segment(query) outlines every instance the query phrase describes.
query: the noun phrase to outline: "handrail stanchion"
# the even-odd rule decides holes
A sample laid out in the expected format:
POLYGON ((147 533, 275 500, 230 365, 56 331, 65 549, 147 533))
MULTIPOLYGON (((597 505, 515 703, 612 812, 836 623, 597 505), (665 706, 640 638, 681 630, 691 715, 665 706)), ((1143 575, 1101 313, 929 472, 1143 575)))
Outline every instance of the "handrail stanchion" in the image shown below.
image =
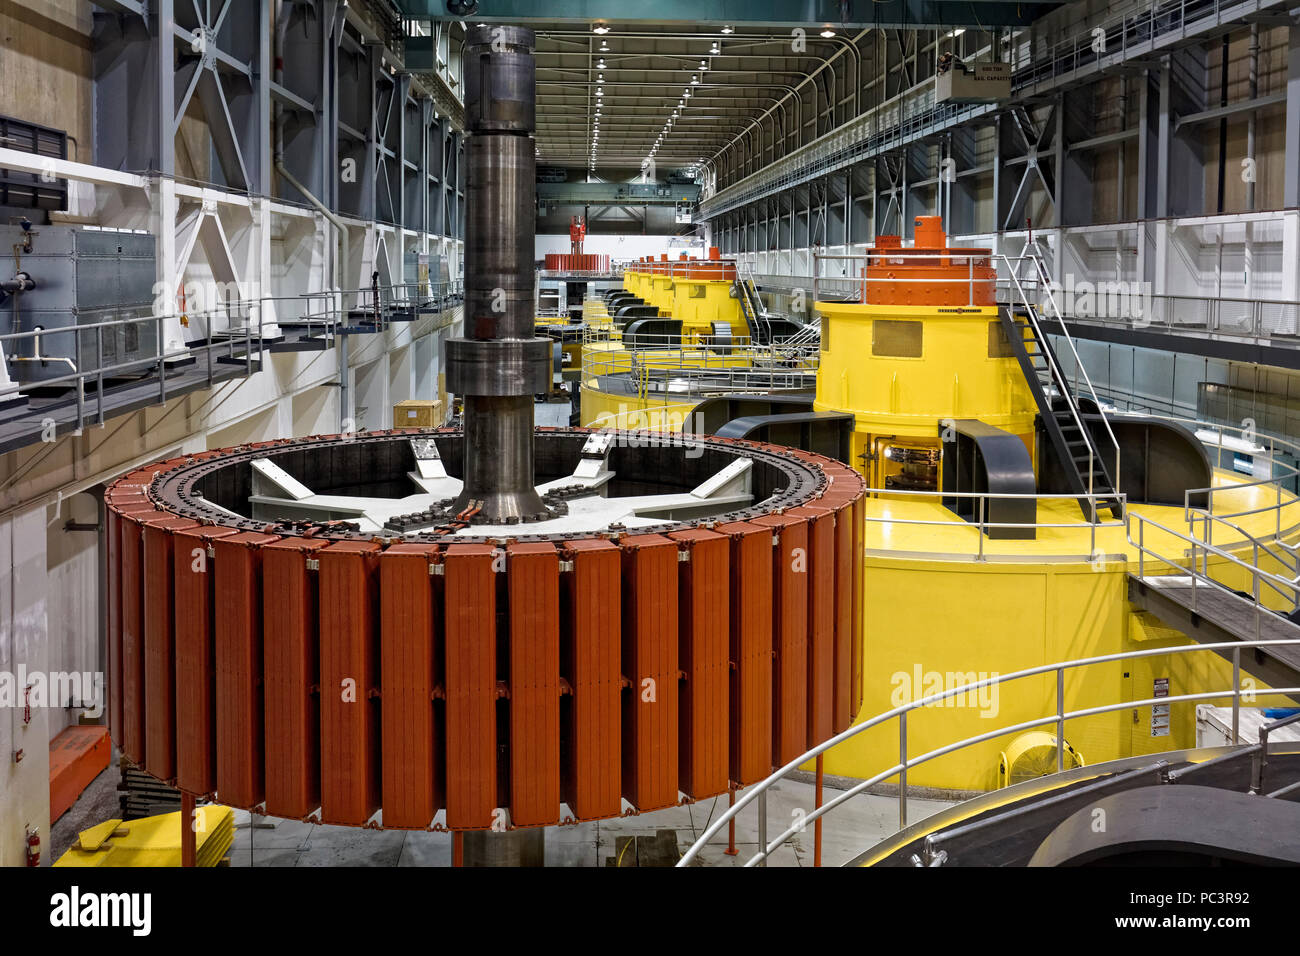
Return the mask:
POLYGON ((1233 699, 1231 723, 1232 735, 1232 744, 1236 745, 1239 741, 1239 731, 1241 696, 1240 661, 1240 647, 1233 648, 1233 699))
POLYGON ((1192 583, 1192 607, 1195 612, 1198 608, 1198 585, 1199 577, 1196 569, 1197 565, 1197 557, 1199 550, 1199 544, 1193 541, 1190 568, 1192 583))
MULTIPOLYGON (((736 844, 736 836, 735 819, 733 815, 728 822, 728 846, 724 851, 724 855, 735 856, 739 853, 736 844)), ((736 793, 734 785, 728 789, 729 804, 728 804, 729 810, 734 808, 736 800, 736 793)))
POLYGON ((155 318, 156 326, 158 357, 159 393, 159 404, 165 404, 166 400, 165 353, 164 330, 163 317, 160 315, 155 318))
POLYGON ((984 561, 984 544, 985 532, 984 528, 985 512, 985 497, 981 495, 979 499, 979 508, 978 537, 979 539, 977 560, 984 561))
POLYGON ((759 852, 761 856, 758 866, 766 867, 767 861, 767 792, 764 788, 758 795, 757 799, 759 852))
MULTIPOLYGON (((815 784, 815 809, 821 809, 823 798, 824 766, 824 754, 818 754, 815 766, 816 779, 815 784)), ((814 867, 820 867, 822 859, 822 838, 823 834, 822 823, 822 817, 818 816, 814 822, 814 867)))
POLYGON ((899 714, 900 767, 899 776, 899 830, 906 828, 907 824, 907 778, 908 756, 907 731, 907 710, 899 714))
POLYGON ((103 425, 105 423, 104 408, 103 336, 103 325, 99 323, 96 327, 96 359, 97 381, 97 424, 103 425))
POLYGON ((1057 683, 1057 708, 1056 741, 1056 766, 1058 774, 1064 770, 1064 716, 1065 710, 1064 701, 1065 697, 1064 690, 1064 667, 1058 667, 1056 671, 1057 683))
POLYGON ((1253 560, 1252 589, 1255 605, 1255 637, 1257 641, 1261 638, 1261 597, 1258 552, 1258 542, 1253 545, 1253 560))
MULTIPOLYGON (((76 382, 76 414, 77 430, 81 431, 84 427, 84 384, 85 374, 83 370, 78 368, 76 382)), ((81 329, 77 327, 75 337, 75 354, 80 363, 83 352, 81 338, 81 329)))

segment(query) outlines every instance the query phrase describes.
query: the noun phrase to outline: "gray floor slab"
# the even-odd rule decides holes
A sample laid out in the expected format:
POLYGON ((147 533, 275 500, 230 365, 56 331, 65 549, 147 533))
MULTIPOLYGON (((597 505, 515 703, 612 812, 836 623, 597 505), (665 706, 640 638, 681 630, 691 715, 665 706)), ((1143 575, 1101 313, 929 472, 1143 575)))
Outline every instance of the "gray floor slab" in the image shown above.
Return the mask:
MULTIPOLYGON (((267 817, 258 818, 259 827, 251 829, 249 813, 236 810, 236 836, 229 855, 232 866, 451 866, 452 838, 448 833, 413 831, 381 831, 321 825, 267 817)), ((603 867, 619 852, 619 837, 653 836, 661 829, 675 830, 679 856, 728 808, 725 797, 654 812, 609 820, 547 828, 545 840, 548 866, 603 867)), ((823 865, 839 866, 898 830, 898 805, 895 797, 865 794, 854 797, 827 815, 823 835, 823 865)), ((117 815, 115 786, 119 776, 115 765, 101 775, 52 831, 55 855, 73 841, 80 830, 117 815)), ((737 856, 726 855, 727 832, 724 827, 698 857, 702 866, 740 866, 758 850, 758 827, 754 805, 745 808, 736 820, 737 856)), ((796 810, 806 815, 814 807, 814 787, 801 781, 781 781, 768 794, 768 836, 770 840, 796 820, 796 810)), ((814 849, 812 824, 772 854, 769 866, 812 866, 814 849)), ((915 822, 951 804, 943 801, 910 799, 909 822, 915 822)), ((824 799, 829 800, 841 792, 827 786, 824 799)))
MULTIPOLYGON (((453 842, 450 834, 413 831, 375 831, 262 818, 272 828, 249 829, 248 814, 240 812, 230 863, 239 866, 450 866, 453 842)), ((680 856, 728 806, 725 798, 627 817, 548 828, 546 835, 547 865, 561 867, 604 867, 619 851, 621 837, 653 836, 663 829, 675 830, 680 856)), ((898 829, 898 803, 892 796, 858 795, 827 816, 822 839, 823 866, 839 866, 898 829)), ((758 820, 754 805, 741 812, 736 822, 737 856, 727 855, 727 832, 723 828, 697 858, 702 866, 742 866, 758 849, 758 820)), ((813 785, 795 781, 784 781, 771 789, 768 796, 768 839, 772 838, 814 807, 813 785)), ((813 866, 815 828, 810 824, 771 855, 768 866, 813 866)), ((910 800, 908 821, 915 822, 951 804, 942 801, 910 800)), ((828 800, 839 792, 828 787, 824 794, 828 800)))

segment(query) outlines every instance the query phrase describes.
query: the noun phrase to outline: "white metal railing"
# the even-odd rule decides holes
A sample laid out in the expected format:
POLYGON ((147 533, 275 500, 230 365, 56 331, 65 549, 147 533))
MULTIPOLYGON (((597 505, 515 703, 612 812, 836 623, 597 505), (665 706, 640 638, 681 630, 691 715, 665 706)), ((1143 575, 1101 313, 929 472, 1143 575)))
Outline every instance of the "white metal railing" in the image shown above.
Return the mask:
MULTIPOLYGON (((893 513, 886 515, 865 514, 864 520, 869 524, 907 525, 969 529, 977 533, 977 544, 966 553, 977 561, 986 560, 986 539, 989 531, 997 529, 1044 529, 1079 528, 1080 521, 995 522, 987 519, 994 502, 1032 499, 1036 504, 1041 501, 1064 501, 1077 502, 1082 498, 1090 503, 1091 510, 1117 503, 1126 508, 1126 495, 1106 493, 1084 496, 1074 493, 1023 493, 969 492, 884 488, 868 488, 865 492, 869 499, 898 497, 941 502, 948 498, 974 499, 977 503, 975 520, 964 519, 907 518, 893 513)), ((1083 560, 1095 560, 1098 556, 1097 532, 1107 528, 1122 529, 1127 527, 1123 518, 1117 518, 1107 521, 1086 522, 1089 529, 1088 552, 1074 555, 1053 555, 1054 558, 1073 557, 1083 560)), ((1020 560, 1038 562, 1045 560, 1047 555, 1022 552, 1012 556, 1020 560)), ((955 557, 956 552, 925 552, 934 556, 955 557)))
POLYGON ((767 312, 758 294, 750 268, 745 261, 736 260, 737 283, 743 308, 746 313, 746 318, 750 319, 755 325, 763 319, 767 318, 767 312))
MULTIPOLYGON (((1278 340, 1286 346, 1294 346, 1300 338, 1300 302, 1254 298, 1159 294, 1147 291, 1144 285, 1133 280, 1098 278, 1094 283, 1070 287, 1048 280, 1048 287, 1061 294, 1061 311, 1070 322, 1179 335, 1209 334, 1221 338, 1251 340, 1278 340), (1087 310, 1076 309, 1070 293, 1091 304, 1087 310), (1084 288, 1092 294, 1084 297, 1084 288)), ((1024 276, 1021 283, 1041 295, 1042 283, 1024 276)), ((1009 279, 998 279, 999 293, 1010 292, 1013 286, 1009 279)))
POLYGON ((1282 513, 1284 504, 1280 479, 1300 478, 1300 468, 1277 457, 1279 447, 1300 462, 1300 445, 1272 436, 1260 436, 1253 429, 1204 422, 1177 416, 1158 415, 1150 417, 1164 418, 1199 432, 1210 431, 1218 435, 1216 467, 1222 468, 1225 433, 1235 433, 1239 440, 1259 448, 1269 464, 1269 476, 1249 481, 1243 481, 1184 490, 1184 511, 1189 512, 1209 512, 1223 519, 1243 518, 1271 512, 1275 515, 1274 539, 1280 539, 1283 532, 1282 513), (1217 512, 1213 505, 1215 496, 1248 489, 1271 487, 1274 493, 1274 502, 1270 505, 1234 512, 1217 512), (1201 508, 1191 505, 1192 499, 1205 497, 1205 507, 1201 508))
MULTIPOLYGON (((822 817, 868 789, 891 778, 898 778, 899 830, 908 826, 908 771, 937 758, 994 739, 1054 724, 1058 774, 1064 769, 1065 732, 1068 721, 1139 707, 1231 698, 1233 740, 1237 740, 1242 695, 1240 661, 1242 645, 1239 641, 1137 650, 1046 664, 984 679, 932 694, 899 706, 854 725, 795 758, 752 786, 706 829, 678 862, 679 867, 689 866, 712 839, 751 803, 758 803, 759 825, 759 849, 744 865, 748 867, 760 865, 789 838, 805 830, 810 823, 819 828, 822 817), (1168 655, 1229 652, 1233 661, 1233 688, 1125 701, 1072 710, 1066 710, 1065 676, 1068 671, 1121 661, 1168 655), (867 731, 892 721, 897 721, 899 762, 857 783, 823 804, 818 793, 817 805, 771 841, 767 839, 766 796, 771 787, 810 762, 819 761, 827 751, 867 731), (1007 725, 951 743, 917 756, 908 754, 908 716, 918 710, 954 697, 966 697, 988 687, 999 687, 1028 677, 1055 675, 1056 699, 1053 713, 1007 725)), ((1300 687, 1286 687, 1250 692, 1254 697, 1292 696, 1300 694, 1300 687)), ((1263 640, 1245 646, 1300 646, 1299 638, 1263 640)))
MULTIPOLYGON (((742 337, 729 341, 689 343, 676 336, 637 335, 634 348, 583 348, 581 366, 583 387, 646 399, 679 400, 683 397, 746 391, 810 390, 815 386, 819 355, 817 344, 790 345, 783 341, 759 346, 742 337)), ((593 343, 618 344, 608 339, 597 339, 593 343)))
MULTIPOLYGON (((1038 311, 1021 286, 1016 267, 1012 265, 1028 260, 1047 293, 1044 304, 1053 318, 1058 320, 1063 338, 1075 363, 1076 372, 1082 375, 1089 395, 1095 404, 1114 452, 1114 470, 1111 477, 1114 491, 1118 492, 1121 472, 1120 447, 1098 395, 1064 323, 1049 284, 1046 266, 1037 254, 1015 257, 998 257, 1007 267, 1028 321, 1032 324, 1043 353, 1050 367, 1056 389, 1069 407, 1073 421, 1088 446, 1089 473, 1088 492, 1093 495, 1094 454, 1099 454, 1092 431, 1085 426, 1069 383, 1059 366, 1038 319, 1038 311)), ((1095 503, 1092 518, 1096 520, 1095 503)))
MULTIPOLYGON (((1200 589, 1208 588, 1252 604, 1256 639, 1261 636, 1262 621, 1274 612, 1263 603, 1263 587, 1267 586, 1290 602, 1293 610, 1300 605, 1300 582, 1263 570, 1259 565, 1261 546, 1257 540, 1251 540, 1252 560, 1248 562, 1230 551, 1189 534, 1185 534, 1151 518, 1134 512, 1126 515, 1128 541, 1138 552, 1138 578, 1147 581, 1146 561, 1148 557, 1172 570, 1176 575, 1191 578, 1192 610, 1197 610, 1200 589), (1245 572, 1250 580, 1249 597, 1215 579, 1211 573, 1209 561, 1211 556, 1218 558, 1226 567, 1245 572), (1175 555, 1166 555, 1146 545, 1146 531, 1147 525, 1188 545, 1175 555), (1136 522, 1137 535, 1132 534, 1136 522)), ((1171 578, 1170 570, 1156 573, 1153 578, 1171 578)))
MULTIPOLYGON (((858 291, 856 302, 867 302, 870 283, 882 283, 893 285, 934 285, 936 279, 931 275, 921 277, 869 275, 870 268, 904 263, 919 264, 933 263, 942 265, 966 267, 967 305, 972 306, 986 304, 977 300, 991 284, 991 279, 976 272, 990 268, 997 257, 984 250, 966 250, 958 249, 935 251, 902 246, 890 249, 871 249, 856 253, 829 253, 813 252, 811 281, 814 306, 819 301, 821 288, 829 282, 836 291, 858 291), (843 273, 839 276, 823 276, 824 264, 832 262, 850 263, 846 269, 857 271, 856 275, 843 273)), ((954 269, 954 278, 941 280, 946 285, 955 285, 963 281, 954 269)))
POLYGON ((780 345, 783 351, 791 349, 801 349, 805 347, 820 349, 821 331, 821 320, 819 316, 813 316, 810 321, 801 326, 797 332, 787 338, 781 340, 780 345))
POLYGON ((1193 508, 1186 512, 1189 528, 1194 537, 1198 520, 1202 531, 1199 540, 1206 544, 1213 544, 1214 528, 1222 527, 1239 536, 1241 540, 1250 544, 1255 550, 1257 557, 1261 554, 1271 557, 1292 575, 1294 581, 1300 574, 1300 559, 1292 548, 1280 538, 1275 536, 1271 539, 1262 539, 1246 530, 1239 524, 1203 509, 1193 508))

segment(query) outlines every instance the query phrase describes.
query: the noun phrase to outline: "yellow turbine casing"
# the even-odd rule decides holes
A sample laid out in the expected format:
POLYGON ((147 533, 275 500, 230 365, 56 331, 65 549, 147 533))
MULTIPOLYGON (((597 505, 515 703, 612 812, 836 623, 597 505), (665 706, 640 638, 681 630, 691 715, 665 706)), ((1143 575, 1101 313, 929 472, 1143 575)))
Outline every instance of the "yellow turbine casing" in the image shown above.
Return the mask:
POLYGON ((986 423, 1018 434, 1032 432, 1037 407, 1018 363, 1006 347, 996 307, 867 305, 817 302, 816 307, 822 314, 822 348, 815 409, 853 412, 861 430, 934 438, 938 421, 951 418, 977 418, 986 423))
POLYGON ((733 281, 728 279, 703 279, 678 276, 674 282, 671 313, 674 318, 681 320, 683 336, 694 337, 711 334, 713 322, 726 322, 730 324, 733 336, 741 336, 748 333, 739 300, 732 296, 733 281))
POLYGON ((642 297, 646 299, 647 304, 654 306, 660 309, 661 314, 671 314, 673 303, 673 276, 664 274, 655 274, 650 277, 648 293, 642 297))

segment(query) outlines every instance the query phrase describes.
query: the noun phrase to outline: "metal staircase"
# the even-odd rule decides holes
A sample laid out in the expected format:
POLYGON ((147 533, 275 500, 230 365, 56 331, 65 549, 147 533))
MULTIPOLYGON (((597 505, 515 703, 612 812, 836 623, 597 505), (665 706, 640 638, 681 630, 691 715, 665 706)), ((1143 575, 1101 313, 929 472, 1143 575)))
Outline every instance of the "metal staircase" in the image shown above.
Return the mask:
POLYGON ((788 348, 797 349, 810 348, 819 344, 821 339, 821 315, 814 314, 808 322, 800 327, 795 334, 781 341, 782 348, 788 348))
MULTIPOLYGON (((1105 447, 1083 421, 1078 402, 1060 367, 1038 320, 1038 308, 1026 297, 1023 286, 1013 270, 1012 279, 1018 301, 999 306, 999 319, 1036 402, 1043 425, 1061 465, 1071 492, 1080 495, 1079 502, 1085 518, 1094 523, 1102 520, 1100 512, 1107 511, 1114 517, 1123 517, 1123 506, 1115 480, 1119 473, 1119 445, 1084 372, 1084 378, 1109 440, 1109 447, 1105 447)), ((1036 257, 1031 257, 1041 288, 1047 290, 1042 307, 1050 313, 1057 310, 1043 265, 1036 257)), ((1060 326, 1080 372, 1082 367, 1063 321, 1060 326)))
POLYGON ((755 340, 759 339, 758 331, 762 323, 768 317, 757 290, 754 280, 747 267, 742 263, 738 263, 736 286, 743 314, 749 327, 751 337, 755 340))

